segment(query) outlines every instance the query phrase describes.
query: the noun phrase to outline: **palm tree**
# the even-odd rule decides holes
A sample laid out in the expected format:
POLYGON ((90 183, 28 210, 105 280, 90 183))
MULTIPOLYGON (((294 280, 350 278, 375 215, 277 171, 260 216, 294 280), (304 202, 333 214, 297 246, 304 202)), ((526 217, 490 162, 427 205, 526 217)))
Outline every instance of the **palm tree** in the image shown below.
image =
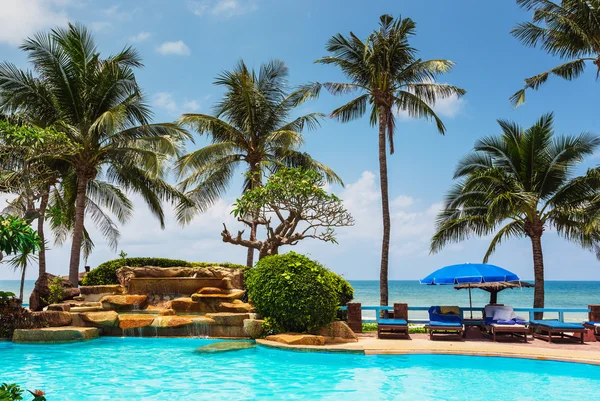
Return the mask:
POLYGON ((473 151, 459 162, 453 178, 461 180, 447 193, 444 210, 438 216, 437 231, 432 238, 431 251, 437 252, 448 243, 461 241, 473 236, 483 236, 495 234, 484 257, 484 264, 501 242, 511 238, 529 237, 532 247, 535 284, 534 297, 534 308, 544 308, 544 265, 541 239, 545 230, 552 228, 562 237, 592 251, 600 238, 599 212, 600 208, 600 168, 589 169, 583 176, 573 177, 574 169, 586 155, 591 155, 600 145, 600 137, 586 132, 578 136, 553 136, 553 114, 548 114, 541 117, 533 126, 526 130, 511 121, 498 120, 503 135, 486 137, 477 142, 473 151))
POLYGON ((438 99, 465 95, 465 90, 449 85, 434 82, 437 76, 450 70, 455 64, 448 60, 432 60, 424 61, 417 57, 417 50, 409 45, 409 40, 415 33, 416 24, 409 18, 394 19, 388 15, 381 15, 380 26, 364 42, 351 32, 348 37, 338 34, 329 39, 326 49, 332 54, 315 62, 325 64, 337 65, 349 79, 349 83, 336 83, 312 84, 311 95, 317 96, 322 86, 335 95, 341 95, 353 92, 361 92, 361 95, 333 111, 330 116, 344 123, 363 117, 370 104, 370 121, 372 126, 379 125, 379 164, 383 219, 383 233, 380 275, 380 305, 388 305, 388 260, 391 224, 389 206, 386 140, 390 144, 390 154, 394 154, 395 111, 404 112, 414 118, 425 118, 435 121, 437 129, 441 134, 445 134, 445 126, 432 108, 438 99))
POLYGON ((167 158, 180 153, 180 141, 188 135, 175 124, 150 124, 151 114, 135 78, 134 69, 143 66, 136 51, 129 46, 116 54, 103 59, 98 52, 93 38, 86 28, 69 24, 67 29, 54 29, 48 34, 37 34, 21 46, 33 64, 35 73, 20 70, 10 63, 0 63, 0 111, 7 114, 18 113, 33 122, 42 121, 42 126, 51 125, 65 134, 78 151, 71 154, 55 156, 70 164, 76 185, 73 191, 74 207, 73 233, 69 269, 69 280, 77 286, 82 245, 84 240, 84 225, 88 185, 91 181, 104 178, 124 190, 139 193, 164 227, 163 200, 182 199, 181 194, 163 180, 167 158))
MULTIPOLYGON (((243 165, 247 172, 243 186, 243 192, 261 186, 264 173, 277 171, 282 167, 301 167, 323 173, 330 182, 342 183, 341 179, 328 167, 298 150, 304 141, 302 133, 304 129, 312 130, 319 126, 322 115, 318 113, 310 113, 292 119, 291 114, 309 97, 306 90, 289 91, 287 79, 288 70, 284 63, 276 60, 262 65, 258 73, 248 68, 241 60, 232 71, 226 71, 217 77, 215 84, 225 87, 226 91, 222 99, 215 105, 214 115, 198 114, 184 114, 179 122, 194 129, 201 135, 209 135, 212 144, 185 155, 178 161, 177 168, 182 179, 180 186, 195 203, 193 209, 184 205, 178 209, 178 217, 182 223, 188 223, 196 212, 204 211, 223 195, 229 186, 235 170, 243 165)), ((250 227, 250 240, 256 240, 257 222, 252 215, 242 220, 250 227)), ((248 249, 247 266, 253 266, 254 249, 248 249)))
POLYGON ((567 80, 572 80, 578 77, 583 73, 588 62, 593 62, 597 71, 597 77, 600 76, 600 0, 563 0, 558 4, 550 0, 516 0, 519 5, 529 11, 533 10, 533 21, 518 24, 510 33, 527 46, 534 47, 539 46, 551 55, 557 56, 566 62, 549 70, 529 78, 525 79, 525 87, 514 94, 511 98, 511 102, 516 106, 524 103, 526 89, 538 90, 547 80, 551 74, 567 80))

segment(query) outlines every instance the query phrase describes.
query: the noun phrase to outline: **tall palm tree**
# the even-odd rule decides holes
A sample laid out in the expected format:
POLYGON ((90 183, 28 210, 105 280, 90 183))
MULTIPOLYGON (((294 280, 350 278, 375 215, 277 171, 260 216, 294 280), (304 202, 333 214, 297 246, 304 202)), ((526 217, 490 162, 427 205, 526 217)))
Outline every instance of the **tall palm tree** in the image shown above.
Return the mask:
POLYGON ((600 0, 562 0, 558 3, 550 0, 516 0, 519 5, 529 11, 533 10, 533 21, 519 24, 510 32, 526 46, 534 47, 539 46, 548 53, 558 57, 566 62, 549 70, 525 79, 525 87, 514 94, 511 98, 511 102, 517 107, 525 101, 525 93, 527 89, 539 89, 548 79, 551 74, 567 80, 572 80, 578 77, 583 73, 588 62, 593 62, 597 71, 596 77, 600 76, 600 0))
POLYGON ((460 161, 454 175, 460 181, 448 192, 443 210, 438 217, 437 230, 432 239, 431 250, 437 252, 448 243, 461 241, 473 236, 482 236, 495 234, 484 257, 484 264, 501 242, 511 238, 527 237, 531 240, 535 283, 534 308, 544 308, 544 265, 541 239, 545 230, 552 228, 562 237, 592 251, 600 238, 599 212, 600 208, 600 168, 589 169, 583 176, 573 177, 574 169, 586 155, 591 155, 600 145, 600 136, 584 133, 578 136, 555 136, 553 130, 553 114, 548 114, 541 117, 531 128, 525 129, 510 121, 498 120, 503 135, 486 137, 476 143, 473 151, 460 161))
POLYGON ((380 275, 380 305, 388 305, 388 260, 391 224, 389 207, 387 157, 386 141, 389 142, 390 154, 394 153, 395 111, 404 112, 414 118, 425 118, 435 121, 437 129, 441 134, 445 133, 445 126, 432 108, 438 99, 464 95, 465 91, 457 87, 435 82, 436 77, 443 73, 450 71, 454 63, 448 60, 432 60, 424 61, 417 57, 418 51, 409 45, 409 38, 415 35, 416 24, 410 19, 394 18, 388 15, 381 15, 379 29, 374 31, 364 42, 351 32, 348 37, 338 34, 331 38, 325 48, 332 54, 315 62, 325 64, 337 65, 349 79, 349 83, 336 83, 312 84, 311 95, 317 96, 322 86, 336 96, 360 91, 361 95, 333 111, 330 116, 344 123, 363 117, 370 104, 370 121, 373 126, 378 125, 380 185, 382 198, 383 233, 380 275))
POLYGON ((69 280, 77 286, 82 244, 84 240, 84 226, 87 186, 102 173, 107 181, 117 184, 123 190, 139 193, 164 227, 162 200, 171 200, 181 194, 164 181, 164 167, 167 157, 180 154, 180 140, 187 137, 186 133, 176 125, 166 123, 150 124, 151 113, 135 78, 134 69, 143 66, 135 49, 128 47, 117 54, 102 59, 98 52, 93 37, 85 27, 70 25, 65 29, 54 29, 48 34, 38 34, 21 45, 33 65, 35 73, 21 70, 9 63, 0 63, 0 111, 8 114, 17 112, 34 122, 38 120, 63 132, 78 150, 72 154, 55 156, 70 164, 75 178, 73 236, 69 268, 69 280))
MULTIPOLYGON (((226 89, 224 96, 215 106, 213 115, 199 114, 184 114, 179 122, 194 129, 201 135, 207 134, 212 144, 185 155, 178 161, 177 168, 182 179, 180 186, 195 203, 193 209, 184 205, 178 211, 180 222, 188 223, 196 212, 205 210, 218 200, 230 185, 235 170, 241 166, 247 171, 243 186, 243 192, 261 185, 264 173, 277 171, 283 166, 305 168, 322 172, 330 182, 341 183, 341 179, 328 167, 298 150, 304 141, 302 131, 314 129, 319 126, 322 114, 313 112, 292 119, 292 113, 309 97, 306 90, 291 91, 287 82, 288 70, 283 62, 275 60, 262 65, 258 72, 250 69, 241 60, 232 71, 225 71, 217 77, 215 84, 226 89)), ((257 224, 253 215, 244 220, 250 227, 250 240, 256 240, 257 224)), ((247 266, 253 266, 254 249, 248 249, 247 266)))

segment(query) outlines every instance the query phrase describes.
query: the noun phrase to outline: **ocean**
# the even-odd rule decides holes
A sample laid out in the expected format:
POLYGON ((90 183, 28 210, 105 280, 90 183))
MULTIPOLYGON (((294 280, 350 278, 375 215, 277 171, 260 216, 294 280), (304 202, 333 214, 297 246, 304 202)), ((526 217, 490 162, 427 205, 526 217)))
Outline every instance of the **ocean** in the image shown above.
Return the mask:
MULTIPOLYGON (((389 281, 389 297, 390 305, 396 302, 404 302, 412 306, 453 305, 469 307, 468 290, 456 290, 451 286, 428 286, 412 281, 389 281)), ((546 307, 553 308, 585 308, 591 304, 600 304, 600 281, 585 282, 581 281, 546 281, 546 307)), ((365 305, 379 305, 379 282, 374 280, 349 280, 355 291, 355 302, 359 302, 365 305)), ((531 307, 533 303, 533 288, 503 290, 498 295, 498 302, 515 307, 531 307)), ((472 289, 473 307, 482 307, 489 302, 489 294, 483 290, 472 289)), ((18 294, 19 290, 19 280, 0 280, 0 291, 9 291, 18 294)), ((25 287, 26 301, 33 288, 34 280, 26 280, 25 287)), ((581 320, 585 319, 585 314, 566 314, 566 320, 574 319, 581 320)), ((414 318, 423 318, 422 313, 414 312, 414 318)), ((371 314, 365 313, 365 317, 372 317, 371 314)), ((547 314, 550 319, 552 314, 547 314)))

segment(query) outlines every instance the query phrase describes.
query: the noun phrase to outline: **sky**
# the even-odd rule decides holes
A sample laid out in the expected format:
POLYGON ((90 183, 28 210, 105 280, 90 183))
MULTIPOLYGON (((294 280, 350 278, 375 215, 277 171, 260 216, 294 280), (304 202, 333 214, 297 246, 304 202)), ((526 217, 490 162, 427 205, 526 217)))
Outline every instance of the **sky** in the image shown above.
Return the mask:
MULTIPOLYGON (((429 255, 429 243, 445 192, 449 189, 457 160, 470 151, 478 137, 500 133, 496 119, 510 119, 528 127, 544 113, 554 111, 558 135, 600 131, 595 75, 590 66, 587 74, 572 83, 552 78, 539 92, 529 92, 526 104, 514 110, 507 99, 523 85, 523 79, 557 65, 560 61, 537 49, 523 47, 509 32, 517 23, 531 18, 511 0, 488 2, 470 0, 374 1, 346 0, 169 0, 92 1, 88 0, 0 0, 0 61, 9 61, 22 68, 30 68, 18 44, 34 33, 65 25, 68 21, 82 23, 92 30, 103 57, 130 45, 138 49, 146 65, 135 74, 151 105, 155 121, 172 121, 185 112, 209 113, 223 91, 212 83, 221 71, 232 69, 241 58, 252 68, 274 59, 284 60, 290 70, 290 84, 346 80, 337 68, 312 63, 326 54, 325 44, 333 34, 352 32, 363 38, 376 28, 381 14, 409 17, 417 23, 417 35, 410 40, 422 59, 450 59, 456 63, 455 69, 438 80, 467 89, 466 97, 443 100, 434 108, 447 126, 447 134, 441 137, 432 123, 398 115, 395 154, 388 157, 392 226, 389 275, 391 280, 410 280, 422 278, 437 268, 454 263, 480 262, 491 238, 476 238, 448 247, 438 254, 429 255)), ((365 118, 345 125, 327 118, 318 130, 306 133, 304 151, 333 168, 343 179, 346 187, 332 186, 328 189, 340 196, 355 219, 355 226, 338 230, 338 245, 308 240, 288 249, 307 254, 348 279, 379 279, 381 216, 378 171, 377 132, 365 118)), ((184 227, 178 225, 168 204, 166 229, 162 229, 138 196, 132 196, 136 210, 130 221, 120 228, 122 237, 116 252, 92 229, 97 248, 86 263, 94 267, 124 251, 130 256, 152 256, 201 261, 224 261, 244 263, 246 249, 221 242, 220 232, 225 222, 231 231, 243 228, 230 216, 231 205, 241 190, 241 170, 226 195, 209 210, 184 227)), ((546 277, 550 280, 600 280, 600 265, 594 255, 568 243, 549 230, 543 237, 546 277)), ((515 272, 523 279, 533 278, 531 244, 525 237, 501 244, 490 261, 515 272)), ((68 274, 69 247, 49 245, 48 272, 68 274)), ((319 100, 304 104, 297 112, 330 112, 350 99, 322 94, 319 100)), ((17 279, 20 274, 0 265, 0 279, 17 279)), ((597 164, 600 156, 593 155, 580 166, 579 173, 597 164)), ((207 140, 196 135, 196 143, 188 146, 189 151, 205 145, 207 140)), ((26 278, 36 279, 37 268, 30 268, 26 278)))

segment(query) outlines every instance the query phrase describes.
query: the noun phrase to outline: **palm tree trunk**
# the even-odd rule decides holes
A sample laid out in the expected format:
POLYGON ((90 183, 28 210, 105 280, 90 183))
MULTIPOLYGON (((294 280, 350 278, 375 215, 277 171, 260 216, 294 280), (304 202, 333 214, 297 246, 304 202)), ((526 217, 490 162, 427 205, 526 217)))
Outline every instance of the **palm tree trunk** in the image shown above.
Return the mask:
POLYGON ((379 106, 379 156, 380 182, 382 206, 383 228, 382 250, 381 255, 380 278, 380 305, 384 306, 388 306, 388 273, 390 233, 391 222, 390 217, 388 187, 386 144, 387 114, 387 109, 383 106, 379 106))
POLYGON ((79 268, 84 231, 84 220, 87 182, 88 180, 84 174, 79 174, 77 180, 77 187, 75 211, 75 218, 73 232, 73 238, 70 258, 69 273, 69 280, 76 288, 78 285, 78 278, 79 268))
MULTIPOLYGON (((541 241, 541 236, 537 235, 529 237, 531 238, 533 255, 535 287, 534 288, 534 301, 533 308, 543 308, 545 300, 544 279, 544 270, 543 255, 541 241)), ((535 319, 543 319, 543 312, 536 312, 534 315, 535 319)))
MULTIPOLYGON (((251 190, 261 185, 260 169, 256 164, 252 163, 250 167, 251 176, 252 184, 251 190)), ((253 213, 251 217, 252 221, 250 227, 250 241, 256 241, 257 230, 258 224, 257 226, 256 220, 258 217, 256 213, 253 213)), ((246 263, 247 267, 252 267, 254 263, 254 248, 249 247, 247 253, 247 261, 246 263)), ((261 258, 259 255, 259 259, 261 258)))
POLYGON ((24 284, 26 272, 26 266, 27 268, 26 262, 22 267, 22 272, 20 285, 20 289, 19 298, 22 306, 23 303, 24 289, 24 284))
POLYGON ((42 195, 40 202, 38 220, 38 226, 37 231, 39 236, 41 240, 41 245, 38 258, 39 266, 39 278, 46 273, 46 263, 45 244, 44 229, 45 213, 47 208, 49 197, 49 190, 42 195))

